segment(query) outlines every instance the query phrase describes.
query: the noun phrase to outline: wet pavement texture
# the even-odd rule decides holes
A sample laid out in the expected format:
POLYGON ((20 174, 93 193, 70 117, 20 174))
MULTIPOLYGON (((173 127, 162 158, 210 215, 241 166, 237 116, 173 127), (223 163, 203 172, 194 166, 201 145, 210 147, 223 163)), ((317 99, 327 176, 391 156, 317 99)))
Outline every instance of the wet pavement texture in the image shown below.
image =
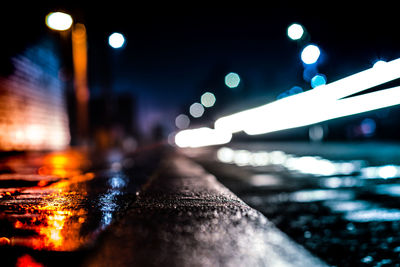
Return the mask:
POLYGON ((325 266, 325 264, 279 230, 259 212, 251 208, 197 164, 178 154, 169 147, 139 151, 132 155, 123 155, 117 151, 89 154, 74 150, 50 153, 29 153, 12 155, 6 154, 1 159, 0 188, 0 240, 1 266, 232 266, 325 266))
POLYGON ((215 177, 206 172, 200 166, 181 156, 171 155, 162 162, 158 170, 139 194, 137 199, 130 208, 127 215, 122 220, 110 227, 105 236, 101 246, 86 264, 90 266, 242 266, 325 266, 325 264, 290 239, 273 225, 259 212, 249 207, 224 186, 217 181, 215 177))
POLYGON ((135 200, 137 192, 155 167, 147 162, 153 162, 156 166, 160 156, 156 153, 141 153, 140 157, 136 155, 125 157, 117 151, 110 151, 106 153, 93 155, 74 150, 60 152, 40 153, 4 154, 0 162, 0 242, 1 266, 54 266, 76 266, 82 264, 96 246, 100 235, 118 216, 122 216, 131 202, 135 200))
POLYGON ((263 213, 267 218, 290 237, 331 266, 400 266, 400 208, 399 204, 400 190, 400 147, 395 144, 359 144, 355 143, 341 144, 238 144, 217 149, 208 149, 186 150, 186 154, 198 162, 249 205, 263 213))

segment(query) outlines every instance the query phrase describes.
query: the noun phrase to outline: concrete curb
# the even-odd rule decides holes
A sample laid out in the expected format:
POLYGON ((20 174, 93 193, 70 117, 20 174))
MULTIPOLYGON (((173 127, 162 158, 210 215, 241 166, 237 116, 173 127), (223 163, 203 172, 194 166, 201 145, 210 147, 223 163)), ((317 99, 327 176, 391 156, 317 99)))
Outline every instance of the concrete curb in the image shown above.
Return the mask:
POLYGON ((327 266, 322 261, 315 257, 280 231, 259 212, 251 208, 197 164, 186 158, 174 154, 166 158, 153 176, 145 186, 125 217, 110 228, 102 239, 99 247, 91 258, 87 265, 92 266, 327 266))

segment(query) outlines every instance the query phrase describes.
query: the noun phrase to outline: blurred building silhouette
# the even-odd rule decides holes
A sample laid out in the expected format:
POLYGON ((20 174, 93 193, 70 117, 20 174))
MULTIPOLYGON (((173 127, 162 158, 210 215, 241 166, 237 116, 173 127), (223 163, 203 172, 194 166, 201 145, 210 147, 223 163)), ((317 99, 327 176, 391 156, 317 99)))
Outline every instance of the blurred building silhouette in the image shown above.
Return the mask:
POLYGON ((61 63, 55 46, 51 39, 41 39, 32 44, 28 45, 19 51, 8 55, 2 59, 1 65, 2 67, 0 75, 0 150, 40 150, 61 149, 69 145, 70 140, 69 123, 66 104, 65 87, 59 76, 61 63))

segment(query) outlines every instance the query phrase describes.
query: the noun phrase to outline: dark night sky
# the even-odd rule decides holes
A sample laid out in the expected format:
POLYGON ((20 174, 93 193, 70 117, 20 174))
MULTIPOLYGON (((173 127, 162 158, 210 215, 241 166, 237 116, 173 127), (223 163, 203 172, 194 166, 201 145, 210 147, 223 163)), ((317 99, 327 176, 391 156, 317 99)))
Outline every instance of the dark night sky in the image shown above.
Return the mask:
MULTIPOLYGON (((57 6, 72 14, 76 20, 84 22, 88 30, 91 89, 94 95, 104 89, 109 81, 113 82, 113 90, 120 92, 130 92, 138 98, 141 121, 146 123, 160 121, 167 125, 173 122, 176 115, 187 110, 190 104, 198 100, 202 92, 214 88, 206 88, 207 82, 220 71, 223 82, 223 72, 236 71, 249 88, 248 100, 254 100, 266 102, 272 101, 279 93, 297 85, 309 88, 302 78, 303 67, 299 58, 300 47, 286 37, 286 28, 293 22, 298 22, 305 26, 309 34, 311 42, 320 46, 324 56, 319 68, 320 72, 325 74, 330 82, 369 67, 379 58, 390 60, 400 56, 400 39, 394 6, 369 6, 364 2, 362 6, 336 5, 334 1, 304 6, 291 6, 290 2, 272 6, 261 2, 243 4, 234 2, 226 2, 210 3, 200 1, 181 4, 151 2, 146 4, 136 2, 122 5, 111 3, 104 5, 71 5, 70 1, 67 6, 57 6), (127 36, 127 46, 117 52, 107 46, 107 36, 116 30, 127 36)), ((41 23, 44 18, 36 19, 54 9, 51 5, 32 8, 38 15, 30 13, 27 17, 41 23)), ((226 98, 231 92, 226 88, 226 98)))

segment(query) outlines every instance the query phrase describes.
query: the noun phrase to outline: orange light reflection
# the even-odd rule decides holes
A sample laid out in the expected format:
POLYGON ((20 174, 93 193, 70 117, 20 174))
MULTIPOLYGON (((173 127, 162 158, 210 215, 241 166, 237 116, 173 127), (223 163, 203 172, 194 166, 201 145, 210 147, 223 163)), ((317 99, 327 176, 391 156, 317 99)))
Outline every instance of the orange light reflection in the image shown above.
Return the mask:
POLYGON ((38 170, 38 174, 44 179, 50 176, 62 178, 49 183, 45 180, 40 180, 37 186, 23 189, 21 192, 22 196, 36 194, 40 195, 37 202, 21 202, 19 212, 13 217, 14 223, 14 228, 24 230, 32 231, 36 234, 25 237, 12 237, 10 244, 16 246, 25 246, 40 250, 70 251, 78 249, 82 244, 86 242, 88 237, 81 236, 80 232, 82 225, 87 219, 87 211, 82 204, 87 194, 84 182, 92 179, 95 177, 93 173, 83 173, 82 169, 87 166, 88 162, 84 155, 75 151, 62 152, 50 154, 44 157, 43 164, 38 170))

